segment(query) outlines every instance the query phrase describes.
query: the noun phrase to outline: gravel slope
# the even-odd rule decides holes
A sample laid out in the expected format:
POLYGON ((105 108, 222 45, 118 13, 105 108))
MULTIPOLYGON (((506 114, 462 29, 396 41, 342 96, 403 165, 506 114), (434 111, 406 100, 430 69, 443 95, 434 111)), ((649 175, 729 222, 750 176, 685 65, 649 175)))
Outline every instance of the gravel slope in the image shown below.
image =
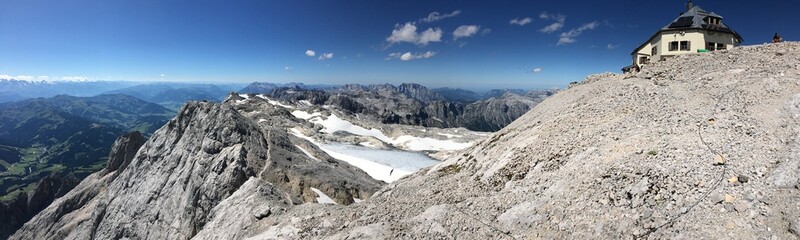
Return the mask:
POLYGON ((800 43, 782 43, 769 45, 741 47, 727 51, 678 57, 646 67, 637 75, 602 74, 589 77, 584 81, 554 95, 508 126, 485 140, 424 172, 413 175, 385 187, 364 203, 343 207, 298 208, 291 213, 305 220, 277 223, 270 229, 299 228, 297 238, 328 238, 501 239, 601 238, 698 239, 797 239, 800 233, 800 157, 800 78, 800 43))

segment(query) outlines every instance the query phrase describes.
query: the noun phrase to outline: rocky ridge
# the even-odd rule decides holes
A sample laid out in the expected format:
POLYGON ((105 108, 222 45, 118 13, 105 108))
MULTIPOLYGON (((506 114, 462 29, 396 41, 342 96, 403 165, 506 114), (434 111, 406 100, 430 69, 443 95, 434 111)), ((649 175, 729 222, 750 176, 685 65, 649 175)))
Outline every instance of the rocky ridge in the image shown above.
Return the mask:
MULTIPOLYGON (((107 239, 130 238, 186 239, 193 237, 201 238, 229 232, 217 230, 246 226, 251 222, 280 214, 292 205, 316 201, 317 194, 309 188, 317 188, 340 204, 351 204, 357 199, 366 199, 382 185, 357 168, 329 157, 322 160, 309 157, 296 147, 284 129, 258 126, 256 122, 244 117, 227 104, 193 102, 184 106, 178 115, 158 131, 140 148, 135 146, 140 141, 133 135, 123 137, 114 144, 107 169, 89 176, 74 189, 56 201, 23 226, 11 239, 76 239, 99 238, 107 239), (243 213, 250 215, 230 219, 231 214, 238 215, 243 213), (242 210, 238 212, 226 212, 231 208, 242 210)), ((241 234, 253 234, 244 230, 241 234)))

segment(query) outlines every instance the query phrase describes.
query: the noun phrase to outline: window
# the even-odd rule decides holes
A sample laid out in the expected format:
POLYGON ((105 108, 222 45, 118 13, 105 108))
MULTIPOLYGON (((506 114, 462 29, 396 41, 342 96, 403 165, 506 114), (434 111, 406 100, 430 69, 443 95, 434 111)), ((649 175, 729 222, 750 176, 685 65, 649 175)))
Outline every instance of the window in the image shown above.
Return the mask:
POLYGON ((640 56, 639 63, 640 64, 647 64, 649 61, 648 57, 644 56, 642 56, 641 58, 640 56))
POLYGON ((690 42, 688 41, 674 41, 669 43, 669 51, 679 51, 677 50, 684 51, 689 51, 690 49, 690 42))
POLYGON ((651 56, 655 56, 657 53, 657 47, 652 47, 651 50, 651 56))
POLYGON ((714 25, 719 25, 721 22, 721 18, 711 17, 710 16, 703 19, 707 24, 714 25))
POLYGON ((727 49, 727 45, 722 43, 707 42, 706 48, 708 51, 725 50, 727 49))

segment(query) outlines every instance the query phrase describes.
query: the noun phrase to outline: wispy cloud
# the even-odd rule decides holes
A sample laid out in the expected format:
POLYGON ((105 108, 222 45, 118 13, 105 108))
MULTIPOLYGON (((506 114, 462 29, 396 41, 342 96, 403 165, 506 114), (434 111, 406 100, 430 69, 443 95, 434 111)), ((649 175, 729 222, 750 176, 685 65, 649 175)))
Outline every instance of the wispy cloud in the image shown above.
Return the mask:
POLYGON ((609 43, 606 48, 610 50, 613 49, 615 49, 619 47, 619 45, 616 45, 609 43))
POLYGON ((540 67, 536 67, 532 69, 529 71, 532 73, 539 73, 543 71, 544 70, 540 67))
POLYGON ((309 49, 309 50, 306 51, 305 54, 306 55, 310 57, 314 57, 316 55, 315 51, 309 49))
POLYGON ((322 53, 324 54, 320 54, 318 58, 320 60, 332 59, 334 55, 333 53, 322 53))
POLYGON ((545 12, 542 12, 539 17, 542 19, 547 20, 551 20, 555 21, 554 23, 550 24, 539 30, 540 32, 547 33, 551 33, 560 30, 564 26, 566 18, 566 16, 559 14, 549 14, 545 12))
POLYGON ((284 70, 286 71, 290 71, 294 68, 290 66, 289 66, 285 66, 284 70))
POLYGON ((7 75, 0 75, 0 79, 11 80, 32 81, 36 80, 41 81, 87 81, 91 80, 87 77, 81 76, 70 76, 60 77, 40 76, 36 77, 27 75, 19 75, 15 76, 7 75))
POLYGON ((385 39, 391 44, 397 43, 406 42, 424 46, 431 42, 441 42, 441 38, 444 32, 439 28, 430 28, 420 33, 417 32, 417 28, 415 24, 411 22, 409 22, 402 25, 399 24, 395 26, 395 28, 390 36, 385 39))
POLYGON ((526 25, 532 22, 533 20, 529 17, 524 17, 526 18, 518 19, 520 18, 511 19, 509 23, 509 24, 513 25, 517 25, 522 26, 526 25))
POLYGON ((6 75, 0 75, 0 79, 13 80, 18 80, 29 81, 34 80, 34 78, 33 76, 21 75, 14 76, 6 75))
POLYGON ((436 55, 437 53, 438 52, 428 51, 427 52, 421 53, 414 53, 408 52, 404 53, 398 52, 394 53, 390 53, 386 59, 384 60, 390 61, 388 60, 398 59, 402 61, 409 61, 417 59, 425 59, 430 58, 436 55))
POLYGON ((481 27, 477 25, 464 25, 460 26, 453 32, 454 40, 455 40, 459 39, 457 38, 470 37, 474 35, 479 31, 481 27))
POLYGON ((424 22, 429 23, 452 17, 454 17, 460 14, 461 12, 460 10, 456 10, 450 13, 442 14, 438 12, 433 12, 431 13, 426 17, 419 20, 420 22, 424 22))
POLYGON ((559 39, 556 45, 561 45, 573 43, 577 41, 576 38, 581 35, 583 31, 596 29, 599 24, 597 21, 592 21, 594 22, 587 23, 577 28, 573 28, 568 32, 562 32, 559 37, 559 39))

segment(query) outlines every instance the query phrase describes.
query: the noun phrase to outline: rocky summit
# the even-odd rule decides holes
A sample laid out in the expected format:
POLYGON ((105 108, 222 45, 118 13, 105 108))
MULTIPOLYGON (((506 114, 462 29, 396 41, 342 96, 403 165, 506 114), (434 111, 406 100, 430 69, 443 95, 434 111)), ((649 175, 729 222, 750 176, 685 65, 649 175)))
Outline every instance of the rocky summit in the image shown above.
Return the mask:
MULTIPOLYGON (((295 148, 303 139, 288 136, 281 124, 262 124, 241 115, 230 102, 247 101, 232 99, 221 104, 189 103, 177 116, 153 135, 129 160, 112 156, 109 170, 95 173, 24 225, 11 239, 119 239, 490 239, 800 239, 800 44, 794 42, 733 48, 725 51, 679 56, 645 66, 639 74, 596 74, 551 96, 506 127, 471 146, 453 154, 444 161, 384 186, 354 167, 326 156, 315 160, 295 148), (315 202, 312 186, 342 204, 296 204, 315 202)), ((287 110, 276 109, 264 114, 294 121, 287 110)), ((130 149, 119 144, 114 149, 130 149)))

